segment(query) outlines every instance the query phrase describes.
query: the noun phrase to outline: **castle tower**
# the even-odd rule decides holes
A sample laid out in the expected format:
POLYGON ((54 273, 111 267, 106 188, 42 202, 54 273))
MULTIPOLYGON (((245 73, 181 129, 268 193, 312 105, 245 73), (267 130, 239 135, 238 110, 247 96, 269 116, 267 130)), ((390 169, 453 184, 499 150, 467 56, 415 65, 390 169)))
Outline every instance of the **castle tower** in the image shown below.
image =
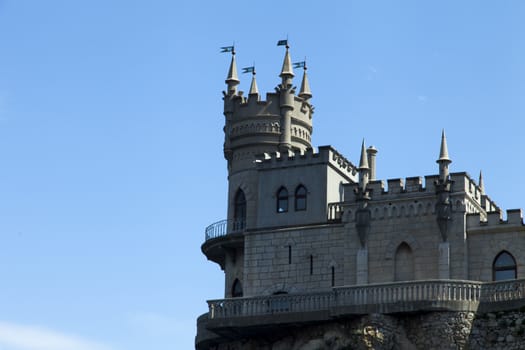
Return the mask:
POLYGON ((248 228, 254 225, 257 198, 257 177, 254 172, 256 155, 265 154, 278 154, 282 157, 286 157, 296 154, 301 154, 311 147, 312 121, 313 108, 309 101, 312 96, 305 70, 299 95, 297 95, 293 84, 294 72, 288 44, 286 50, 280 74, 281 83, 275 88, 275 92, 266 93, 266 100, 261 100, 255 77, 255 68, 251 66, 252 78, 249 92, 247 97, 243 96, 243 92, 237 90, 237 86, 240 82, 238 78, 234 50, 226 79, 227 91, 223 92, 225 124, 224 156, 228 164, 229 191, 228 200, 228 220, 236 227, 240 229, 248 228))

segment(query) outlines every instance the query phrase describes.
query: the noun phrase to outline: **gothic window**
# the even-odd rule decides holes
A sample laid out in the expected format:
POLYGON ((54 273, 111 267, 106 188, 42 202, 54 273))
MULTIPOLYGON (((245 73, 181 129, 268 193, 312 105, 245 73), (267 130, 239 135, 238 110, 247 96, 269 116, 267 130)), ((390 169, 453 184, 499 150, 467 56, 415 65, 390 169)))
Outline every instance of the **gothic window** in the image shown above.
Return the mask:
POLYGON ((240 283, 239 279, 235 279, 235 280, 232 286, 232 297, 236 298, 237 297, 241 297, 243 296, 243 292, 241 282, 240 283))
POLYGON ((288 210, 288 192, 286 188, 282 187, 278 190, 277 195, 277 211, 278 213, 287 212, 288 210))
POLYGON ((496 257, 493 263, 493 280, 496 281, 513 279, 517 279, 517 268, 515 260, 511 254, 506 251, 501 251, 496 257))
POLYGON ((307 191, 305 186, 301 185, 300 185, 296 188, 295 193, 295 210, 297 211, 301 211, 306 210, 307 204, 307 191))
POLYGON ((410 247, 407 243, 403 242, 398 247, 395 254, 395 264, 394 281, 408 281, 414 279, 414 268, 413 255, 412 251, 410 247))
POLYGON ((233 228, 235 231, 244 229, 246 221, 246 201, 244 193, 240 188, 235 195, 234 204, 234 217, 233 228))

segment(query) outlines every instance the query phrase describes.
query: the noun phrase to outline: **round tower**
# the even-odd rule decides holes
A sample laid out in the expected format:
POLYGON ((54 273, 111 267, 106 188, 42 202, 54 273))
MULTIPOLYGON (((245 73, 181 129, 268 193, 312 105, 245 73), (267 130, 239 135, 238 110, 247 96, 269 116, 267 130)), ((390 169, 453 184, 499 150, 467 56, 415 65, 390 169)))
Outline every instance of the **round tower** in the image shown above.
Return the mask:
POLYGON ((228 204, 228 232, 235 232, 256 226, 258 195, 258 172, 256 168, 256 157, 265 154, 279 153, 281 157, 303 153, 306 149, 311 148, 312 120, 313 108, 309 101, 312 96, 305 69, 300 91, 298 96, 293 85, 294 72, 288 44, 280 74, 281 82, 274 91, 266 94, 266 101, 260 98, 255 76, 255 67, 250 67, 243 70, 253 73, 249 92, 247 97, 243 96, 243 92, 236 89, 239 82, 234 51, 226 80, 227 90, 223 92, 224 98, 225 133, 224 154, 228 164, 228 180, 229 185, 228 204))
POLYGON ((282 82, 275 88, 275 92, 267 93, 266 100, 261 100, 255 80, 255 75, 253 75, 249 96, 244 98, 242 91, 237 91, 238 79, 234 51, 233 53, 228 75, 226 80, 227 90, 223 92, 224 96, 225 135, 224 150, 224 155, 228 163, 229 176, 243 170, 253 169, 256 154, 279 152, 283 154, 304 152, 307 148, 311 148, 312 120, 313 108, 309 101, 311 94, 305 70, 300 93, 297 97, 293 81, 294 73, 288 45, 286 45, 286 51, 280 75, 282 82))

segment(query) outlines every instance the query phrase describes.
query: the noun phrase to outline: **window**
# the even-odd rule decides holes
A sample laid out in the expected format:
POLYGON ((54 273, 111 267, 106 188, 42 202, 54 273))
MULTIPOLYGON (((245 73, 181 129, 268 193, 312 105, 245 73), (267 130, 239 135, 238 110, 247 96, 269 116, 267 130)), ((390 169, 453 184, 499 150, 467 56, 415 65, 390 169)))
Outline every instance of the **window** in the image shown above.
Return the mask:
POLYGON ((301 211, 306 210, 307 200, 307 192, 306 187, 302 186, 304 185, 300 185, 296 188, 295 193, 295 210, 297 211, 301 211))
POLYGON ((335 267, 333 266, 331 266, 331 286, 334 287, 335 285, 335 267))
POLYGON ((246 218, 246 201, 244 193, 240 188, 235 195, 234 204, 234 218, 233 227, 234 231, 241 230, 245 228, 246 218))
POLYGON ((506 251, 501 251, 496 257, 493 264, 493 280, 496 281, 513 279, 517 279, 517 269, 515 260, 511 254, 506 251))
POLYGON ((278 213, 287 212, 288 210, 288 192, 286 188, 282 187, 278 190, 277 195, 277 211, 278 213))
POLYGON ((232 297, 241 297, 243 296, 243 292, 241 282, 240 283, 239 279, 235 279, 235 280, 232 287, 232 297))

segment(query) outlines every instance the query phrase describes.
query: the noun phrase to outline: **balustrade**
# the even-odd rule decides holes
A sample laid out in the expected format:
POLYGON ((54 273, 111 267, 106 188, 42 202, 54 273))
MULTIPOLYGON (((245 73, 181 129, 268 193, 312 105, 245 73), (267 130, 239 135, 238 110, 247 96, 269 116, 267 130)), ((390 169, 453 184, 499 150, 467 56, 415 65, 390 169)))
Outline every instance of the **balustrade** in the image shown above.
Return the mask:
POLYGON ((210 319, 220 318, 280 314, 295 312, 328 311, 333 308, 352 306, 377 305, 375 306, 403 303, 409 307, 410 303, 439 301, 445 304, 449 302, 459 302, 470 303, 511 301, 525 298, 525 280, 516 280, 497 282, 486 282, 455 280, 421 280, 393 283, 338 287, 334 288, 330 291, 318 293, 277 295, 261 297, 247 297, 208 301, 210 319))

